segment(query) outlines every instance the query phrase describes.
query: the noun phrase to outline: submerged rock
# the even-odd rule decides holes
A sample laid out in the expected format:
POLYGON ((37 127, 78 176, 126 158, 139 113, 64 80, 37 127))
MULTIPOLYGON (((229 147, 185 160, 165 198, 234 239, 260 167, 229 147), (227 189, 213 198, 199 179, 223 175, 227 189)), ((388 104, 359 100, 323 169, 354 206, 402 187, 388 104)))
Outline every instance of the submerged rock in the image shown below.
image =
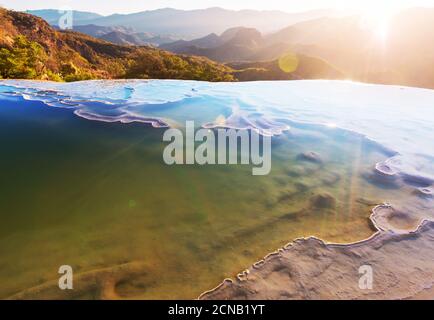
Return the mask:
POLYGON ((361 197, 356 200, 357 203, 367 206, 375 206, 377 205, 382 202, 379 200, 374 200, 366 198, 361 197))
POLYGON ((434 196, 434 189, 429 187, 422 187, 424 188, 419 188, 415 190, 415 193, 421 197, 426 198, 433 198, 434 196))
POLYGON ((276 176, 278 177, 274 177, 273 179, 279 186, 283 186, 287 185, 290 181, 290 179, 286 176, 276 176))
POLYGON ((377 163, 375 167, 375 172, 379 175, 389 179, 394 179, 397 177, 398 173, 398 171, 392 167, 387 164, 383 162, 381 163, 377 163))
POLYGON ((385 231, 392 231, 398 233, 406 233, 413 230, 417 228, 418 224, 420 223, 420 219, 414 216, 411 211, 406 208, 396 208, 390 205, 382 205, 375 208, 371 216, 371 220, 374 224, 378 230, 385 231))
POLYGON ((307 152, 305 152, 298 155, 297 158, 298 160, 311 162, 313 163, 322 164, 323 162, 322 158, 321 157, 318 153, 311 151, 307 152))
POLYGON ((398 171, 390 166, 383 162, 384 163, 376 163, 374 170, 370 170, 362 175, 371 183, 380 186, 392 188, 399 188, 402 183, 398 171))
POLYGON ((305 168, 299 165, 295 165, 297 166, 293 166, 287 170, 287 175, 294 178, 300 177, 307 174, 305 173, 307 173, 305 168))
POLYGON ((312 207, 320 209, 331 209, 336 207, 336 199, 331 195, 327 193, 321 193, 323 194, 318 194, 312 197, 310 200, 312 207))
POLYGON ((321 180, 323 184, 330 186, 334 185, 340 181, 341 180, 341 176, 338 173, 332 172, 328 173, 326 173, 324 177, 321 180))
POLYGON ((297 190, 297 191, 301 192, 305 192, 309 190, 311 188, 308 185, 302 182, 298 182, 294 184, 294 185, 297 190))
POLYGON ((403 174, 403 181, 408 185, 418 187, 421 189, 428 189, 429 191, 429 188, 434 181, 431 178, 418 175, 403 174))
POLYGON ((285 192, 283 193, 279 196, 277 201, 278 203, 285 202, 292 200, 298 193, 293 191, 291 192, 285 192))

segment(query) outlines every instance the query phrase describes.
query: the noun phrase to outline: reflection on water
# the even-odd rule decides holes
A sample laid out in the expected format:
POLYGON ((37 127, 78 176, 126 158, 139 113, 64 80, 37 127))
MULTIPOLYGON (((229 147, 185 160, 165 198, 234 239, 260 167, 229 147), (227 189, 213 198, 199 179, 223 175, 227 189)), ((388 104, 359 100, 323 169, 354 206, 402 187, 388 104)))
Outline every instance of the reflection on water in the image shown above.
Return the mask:
POLYGON ((377 203, 390 202, 421 217, 433 214, 429 185, 422 185, 386 174, 386 169, 379 171, 376 166, 392 156, 391 152, 362 136, 335 128, 286 122, 292 129, 272 138, 272 173, 267 176, 252 176, 250 166, 166 166, 163 161, 162 128, 155 128, 139 123, 125 124, 90 121, 74 116, 71 110, 45 107, 42 103, 26 101, 18 97, 0 102, 0 143, 2 150, 0 161, 0 235, 0 297, 4 298, 26 289, 58 279, 57 270, 60 265, 71 265, 77 275, 74 292, 61 292, 54 286, 35 292, 33 297, 82 298, 143 298, 147 299, 194 298, 226 277, 231 277, 272 251, 297 237, 314 235, 333 242, 349 242, 368 237, 373 231, 368 219, 371 210, 377 203), (110 292, 90 286, 99 275, 113 279, 110 292))

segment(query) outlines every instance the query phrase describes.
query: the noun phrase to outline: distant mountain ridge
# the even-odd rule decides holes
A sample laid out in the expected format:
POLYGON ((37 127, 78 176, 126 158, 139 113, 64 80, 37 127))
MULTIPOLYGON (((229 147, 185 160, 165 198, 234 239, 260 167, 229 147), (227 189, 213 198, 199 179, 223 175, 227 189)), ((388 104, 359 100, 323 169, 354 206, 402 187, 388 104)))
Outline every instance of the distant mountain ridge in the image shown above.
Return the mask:
MULTIPOLYGON (((101 26, 122 26, 132 28, 138 32, 147 32, 160 35, 171 35, 189 40, 207 35, 211 33, 219 34, 228 29, 239 26, 243 26, 257 29, 262 32, 269 32, 276 31, 290 25, 298 22, 336 14, 333 10, 317 10, 299 13, 288 13, 280 11, 267 11, 245 10, 236 11, 219 8, 213 8, 193 10, 181 10, 166 8, 129 14, 115 14, 107 16, 102 16, 95 14, 92 18, 92 13, 78 12, 74 12, 74 25, 89 24, 93 24, 101 26)), ((57 24, 58 19, 57 10, 38 10, 36 11, 28 11, 46 20, 51 24, 57 24)))
MULTIPOLYGON (((120 32, 128 34, 132 33, 135 31, 131 28, 129 28, 121 26, 109 26, 111 27, 103 26, 99 26, 92 24, 89 24, 85 25, 81 25, 73 26, 73 30, 79 32, 89 35, 93 37, 100 37, 106 34, 113 32, 120 32)), ((56 27, 58 26, 54 25, 52 26, 56 27)))
POLYGON ((229 62, 246 60, 258 50, 263 44, 264 39, 259 31, 253 28, 236 27, 227 30, 219 36, 215 34, 211 34, 205 37, 190 41, 183 40, 161 45, 160 47, 163 49, 182 54, 205 56, 213 60, 223 62, 229 62))
POLYGON ((142 41, 140 38, 133 34, 126 33, 119 31, 113 31, 106 34, 100 36, 99 38, 107 41, 113 43, 123 45, 146 45, 147 43, 142 41))
POLYGON ((143 32, 137 32, 131 28, 120 26, 99 26, 91 24, 86 25, 78 25, 73 27, 73 30, 79 32, 98 38, 111 42, 115 44, 124 45, 135 45, 139 46, 148 45, 158 46, 164 43, 171 43, 177 39, 169 36, 155 35, 149 33, 143 32))
MULTIPOLYGON (((56 9, 42 9, 40 10, 28 10, 24 12, 34 15, 43 19, 51 25, 59 25, 59 19, 66 13, 62 10, 56 9)), ((91 12, 79 11, 73 10, 73 20, 75 24, 87 24, 87 22, 96 19, 102 18, 103 16, 99 14, 91 12)))
POLYGON ((434 38, 434 9, 428 8, 415 8, 405 10, 389 19, 389 27, 386 34, 382 36, 377 27, 363 24, 360 16, 355 15, 339 17, 323 17, 293 24, 279 31, 265 35, 254 29, 244 28, 236 28, 228 30, 219 36, 212 34, 202 38, 189 41, 180 41, 170 44, 162 44, 162 48, 176 53, 203 56, 219 62, 230 63, 237 66, 247 65, 252 68, 252 62, 259 68, 266 66, 270 67, 269 61, 273 61, 289 53, 295 53, 301 56, 316 57, 341 71, 347 78, 359 81, 389 84, 398 84, 430 88, 434 88, 434 42, 429 40, 434 38))

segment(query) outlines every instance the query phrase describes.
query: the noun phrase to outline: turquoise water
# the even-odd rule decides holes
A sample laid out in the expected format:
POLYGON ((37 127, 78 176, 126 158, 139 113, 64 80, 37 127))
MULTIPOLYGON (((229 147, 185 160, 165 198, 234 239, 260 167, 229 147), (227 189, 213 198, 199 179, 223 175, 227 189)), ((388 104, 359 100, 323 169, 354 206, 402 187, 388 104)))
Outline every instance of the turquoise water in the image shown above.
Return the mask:
MULTIPOLYGON (((134 82, 96 82, 72 84, 59 84, 24 82, 7 82, 0 86, 0 143, 2 150, 0 161, 0 257, 0 297, 5 298, 20 293, 27 298, 115 298, 154 299, 193 298, 218 284, 224 277, 232 277, 265 255, 297 237, 316 235, 329 241, 348 242, 368 237, 373 231, 368 219, 374 205, 388 202, 412 213, 417 220, 434 216, 432 198, 417 191, 432 188, 430 148, 422 137, 431 138, 429 125, 430 113, 416 116, 419 122, 414 135, 407 134, 408 146, 398 142, 406 136, 400 130, 413 123, 410 117, 404 125, 390 117, 387 95, 394 101, 394 87, 374 86, 369 89, 357 84, 330 83, 328 94, 311 91, 323 87, 317 82, 246 84, 215 84, 168 81, 134 82), (212 166, 167 166, 162 160, 163 148, 162 135, 168 125, 182 127, 184 120, 194 120, 200 125, 237 127, 248 123, 251 129, 267 130, 272 136, 272 170, 268 176, 251 176, 251 166, 230 165, 212 166), (366 100, 369 90, 379 91, 377 103, 383 103, 385 110, 377 109, 376 115, 388 115, 382 122, 360 111, 362 98, 352 100, 356 111, 343 117, 339 101, 359 94, 366 100), (75 275, 74 290, 66 293, 57 289, 58 267, 65 264, 72 265, 75 275), (321 158, 320 162, 307 161, 299 155, 313 151, 321 158), (370 139, 353 131, 358 123, 362 131, 370 129, 370 139), (329 108, 315 111, 322 98, 329 108), (397 173, 385 179, 385 167, 397 173), (305 94, 292 86, 304 86, 305 94), (391 130, 396 132, 393 138, 386 137, 391 130), (381 135, 380 122, 387 134, 381 135), (323 121, 319 121, 320 113, 325 113, 323 121), (306 107, 299 106, 302 100, 306 107)), ((413 99, 424 111, 434 97, 432 91, 404 88, 413 99)), ((405 109, 406 94, 402 93, 400 109, 405 109)), ((368 111, 375 108, 370 101, 366 101, 368 111)))

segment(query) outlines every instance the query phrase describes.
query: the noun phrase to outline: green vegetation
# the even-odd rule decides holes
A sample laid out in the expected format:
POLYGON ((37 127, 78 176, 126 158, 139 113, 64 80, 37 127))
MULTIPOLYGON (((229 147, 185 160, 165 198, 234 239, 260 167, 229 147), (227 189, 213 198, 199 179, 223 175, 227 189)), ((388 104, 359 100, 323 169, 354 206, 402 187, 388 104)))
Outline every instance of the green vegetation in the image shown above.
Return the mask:
POLYGON ((77 67, 73 62, 69 62, 62 65, 61 70, 61 74, 64 80, 68 82, 76 81, 89 80, 95 79, 95 76, 91 73, 83 70, 77 67))
POLYGON ((25 36, 19 35, 14 40, 14 46, 10 49, 4 48, 0 49, 0 74, 2 78, 40 79, 44 75, 45 69, 44 64, 47 59, 44 49, 38 43, 34 42, 28 41, 25 36))
POLYGON ((132 60, 125 73, 125 78, 136 78, 140 79, 157 78, 200 80, 211 81, 233 81, 234 79, 229 68, 201 57, 178 56, 161 50, 155 50, 153 51, 140 51, 134 55, 132 60))
MULTIPOLYGON (((140 49, 127 59, 119 59, 120 64, 112 63, 107 64, 106 72, 114 78, 133 78, 146 79, 153 78, 184 79, 215 81, 234 81, 229 68, 199 57, 184 57, 178 56, 159 50, 146 50, 140 49)), ((38 79, 58 81, 68 81, 66 82, 105 78, 104 76, 100 76, 93 71, 78 66, 72 61, 68 61, 61 64, 58 72, 51 70, 46 67, 48 57, 43 47, 38 42, 30 41, 24 36, 20 35, 14 38, 14 44, 12 48, 4 48, 0 49, 0 77, 7 79, 38 79)), ((86 60, 82 58, 82 63, 86 64, 86 60)))
POLYGON ((42 19, 25 13, 5 10, 0 8, 0 78, 17 79, 35 79, 59 81, 76 81, 94 79, 136 78, 147 79, 186 79, 210 81, 234 81, 233 69, 205 58, 178 55, 151 47, 127 46, 117 45, 76 32, 55 30, 42 19))
POLYGON ((58 81, 73 81, 93 79, 95 77, 90 73, 85 71, 77 67, 71 62, 63 64, 60 73, 57 73, 47 68, 46 65, 48 57, 43 47, 38 42, 30 41, 23 35, 19 35, 14 38, 13 45, 10 49, 6 48, 0 48, 0 77, 6 79, 34 79, 58 81))

